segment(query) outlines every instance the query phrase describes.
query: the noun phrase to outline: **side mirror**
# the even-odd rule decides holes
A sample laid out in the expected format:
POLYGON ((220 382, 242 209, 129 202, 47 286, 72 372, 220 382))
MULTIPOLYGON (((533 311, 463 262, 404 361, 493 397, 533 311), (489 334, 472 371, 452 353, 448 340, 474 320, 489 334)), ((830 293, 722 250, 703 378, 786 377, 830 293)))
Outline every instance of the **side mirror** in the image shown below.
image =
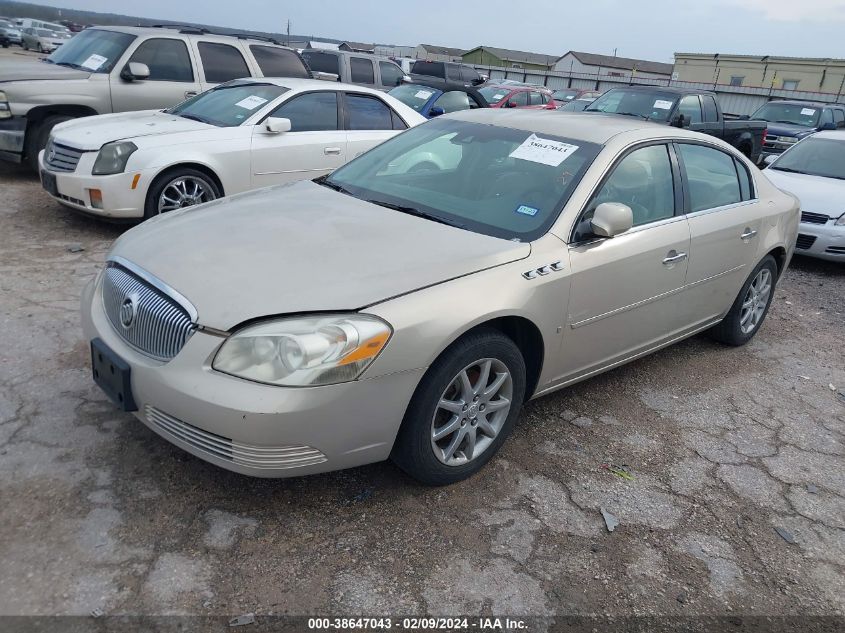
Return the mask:
POLYGON ((314 79, 328 81, 333 82, 337 82, 341 80, 338 74, 322 72, 318 71, 312 71, 312 76, 314 79))
POLYGON ((290 119, 277 117, 269 117, 264 121, 266 131, 273 134, 284 133, 290 131, 292 127, 290 119))
POLYGON ((506 108, 516 108, 517 106, 517 104, 516 103, 512 101, 508 101, 505 105, 506 108))
POLYGON ((479 85, 485 82, 487 80, 482 76, 477 77, 479 78, 475 78, 471 80, 471 85, 475 86, 479 85))
POLYGON ((591 223, 592 232, 597 236, 610 238, 628 231, 633 225, 633 215, 632 210, 629 206, 619 203, 608 202, 599 204, 595 210, 591 223))
POLYGON ((778 157, 777 155, 771 154, 766 156, 763 160, 763 164, 770 165, 775 162, 775 161, 778 157))
POLYGON ((744 120, 742 121, 748 120, 750 119, 750 115, 744 114, 740 116, 738 120, 744 120))
POLYGON ((437 106, 433 106, 429 111, 429 117, 432 118, 445 114, 445 110, 441 107, 437 106))
POLYGON ((129 62, 123 69, 120 74, 121 79, 126 81, 145 80, 149 78, 150 74, 150 69, 146 64, 138 62, 129 62))
POLYGON ((403 77, 397 81, 397 85, 401 85, 403 83, 413 83, 413 79, 408 75, 403 75, 403 77))
POLYGON ((819 131, 835 130, 836 126, 834 122, 825 122, 818 127, 819 131))
POLYGON ((686 127, 689 124, 683 114, 679 113, 672 120, 671 125, 675 127, 682 128, 686 127))

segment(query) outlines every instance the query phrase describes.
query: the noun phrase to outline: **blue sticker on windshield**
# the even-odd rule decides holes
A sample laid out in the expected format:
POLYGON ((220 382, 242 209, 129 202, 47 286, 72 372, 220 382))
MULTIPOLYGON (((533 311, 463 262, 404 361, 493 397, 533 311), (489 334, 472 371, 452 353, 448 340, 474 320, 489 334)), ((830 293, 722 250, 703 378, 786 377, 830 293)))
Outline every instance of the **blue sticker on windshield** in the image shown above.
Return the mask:
POLYGON ((515 211, 517 213, 527 215, 532 217, 536 215, 540 209, 524 205, 520 205, 515 211))

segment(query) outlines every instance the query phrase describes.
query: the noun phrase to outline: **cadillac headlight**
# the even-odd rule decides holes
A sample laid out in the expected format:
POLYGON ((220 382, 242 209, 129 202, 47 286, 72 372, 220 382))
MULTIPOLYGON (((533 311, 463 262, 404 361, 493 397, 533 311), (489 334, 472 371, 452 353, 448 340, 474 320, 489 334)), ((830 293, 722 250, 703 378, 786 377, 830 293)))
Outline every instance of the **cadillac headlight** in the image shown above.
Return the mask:
POLYGON ((123 142, 114 142, 103 145, 99 152, 92 171, 93 175, 109 175, 123 172, 130 155, 138 149, 134 143, 125 141, 123 142))
POLYGON ((834 225, 837 226, 845 226, 845 213, 844 213, 835 221, 834 225))
POLYGON ((390 326, 377 317, 354 313, 286 318, 247 327, 235 333, 224 342, 213 360, 212 367, 218 371, 253 381, 282 386, 312 386, 354 381, 372 362, 386 345, 392 333, 390 326))

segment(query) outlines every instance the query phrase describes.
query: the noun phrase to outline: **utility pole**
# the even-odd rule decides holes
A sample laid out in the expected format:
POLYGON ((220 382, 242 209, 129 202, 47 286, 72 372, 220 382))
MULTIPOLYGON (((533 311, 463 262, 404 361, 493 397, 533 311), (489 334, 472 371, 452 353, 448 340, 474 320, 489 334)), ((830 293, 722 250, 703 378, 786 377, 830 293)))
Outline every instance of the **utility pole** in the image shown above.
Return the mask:
POLYGON ((291 22, 289 18, 287 21, 287 31, 286 29, 287 35, 287 43, 286 41, 287 46, 290 46, 290 40, 291 22))

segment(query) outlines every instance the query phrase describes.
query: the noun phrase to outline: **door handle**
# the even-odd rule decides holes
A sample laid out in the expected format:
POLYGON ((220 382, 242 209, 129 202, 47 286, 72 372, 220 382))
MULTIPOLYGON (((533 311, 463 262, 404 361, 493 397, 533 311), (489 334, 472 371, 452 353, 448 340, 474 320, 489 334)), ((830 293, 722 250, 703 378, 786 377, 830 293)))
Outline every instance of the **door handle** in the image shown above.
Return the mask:
POLYGON ((184 95, 186 99, 187 98, 190 98, 196 96, 198 93, 195 91, 185 91, 184 95))
POLYGON ((754 237, 757 233, 757 231, 749 228, 746 228, 742 234, 740 236, 743 241, 747 241, 754 237))
POLYGON ((325 148, 324 149, 324 154, 329 155, 338 155, 342 152, 340 147, 327 147, 325 148))
POLYGON ((666 258, 661 261, 665 265, 670 265, 679 261, 681 261, 687 258, 687 253, 683 252, 679 253, 673 250, 668 253, 666 258))

